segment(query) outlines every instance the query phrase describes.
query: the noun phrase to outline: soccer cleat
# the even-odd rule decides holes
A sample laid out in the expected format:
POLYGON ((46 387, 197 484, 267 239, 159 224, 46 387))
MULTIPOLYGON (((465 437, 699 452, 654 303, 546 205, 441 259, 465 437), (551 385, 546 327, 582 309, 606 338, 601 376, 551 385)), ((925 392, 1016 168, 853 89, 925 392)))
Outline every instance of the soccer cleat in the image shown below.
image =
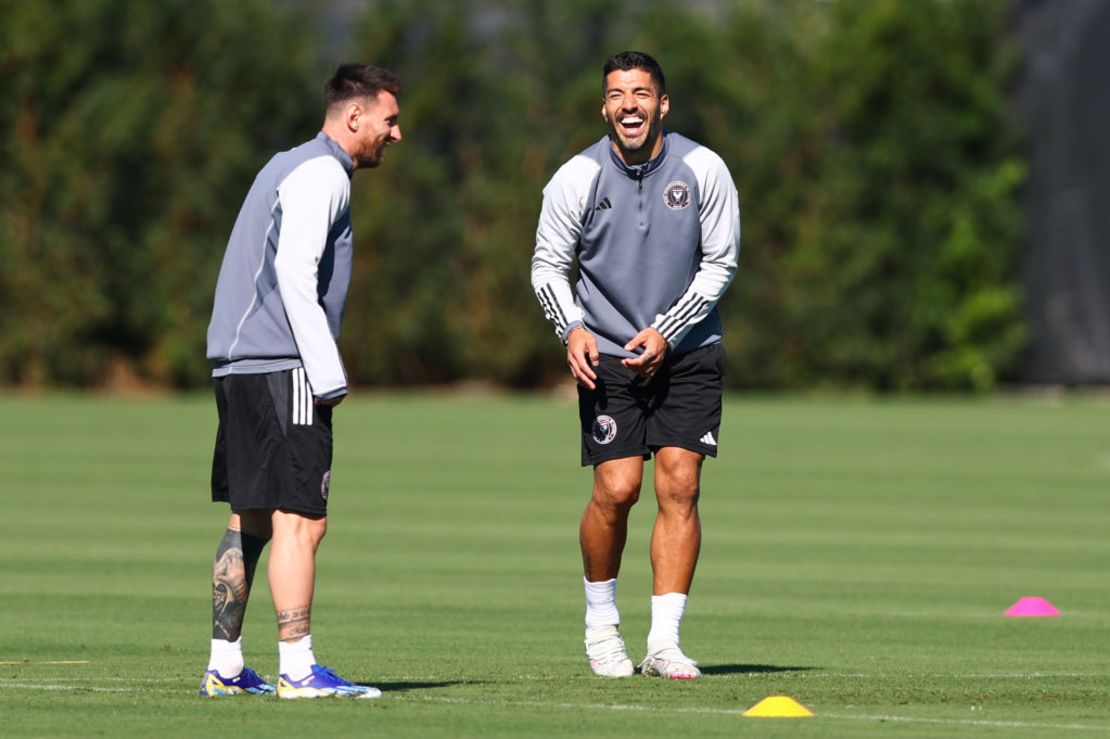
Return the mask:
POLYGON ((275 693, 275 687, 266 682, 251 669, 246 667, 235 678, 226 678, 220 675, 217 670, 209 670, 205 673, 199 693, 200 697, 216 698, 243 694, 266 695, 275 693))
POLYGON ((373 687, 353 684, 339 677, 330 668, 317 664, 313 664, 309 675, 300 680, 293 680, 284 674, 280 674, 276 690, 278 698, 285 699, 319 698, 328 697, 346 697, 362 699, 379 698, 383 693, 378 689, 373 687))
POLYGON ((606 677, 628 677, 634 674, 633 664, 628 656, 625 644, 616 626, 604 626, 586 630, 585 647, 591 669, 595 675, 606 677))
POLYGON ((650 650, 640 666, 641 673, 646 676, 673 679, 696 679, 702 676, 696 662, 687 657, 676 644, 666 644, 650 650))

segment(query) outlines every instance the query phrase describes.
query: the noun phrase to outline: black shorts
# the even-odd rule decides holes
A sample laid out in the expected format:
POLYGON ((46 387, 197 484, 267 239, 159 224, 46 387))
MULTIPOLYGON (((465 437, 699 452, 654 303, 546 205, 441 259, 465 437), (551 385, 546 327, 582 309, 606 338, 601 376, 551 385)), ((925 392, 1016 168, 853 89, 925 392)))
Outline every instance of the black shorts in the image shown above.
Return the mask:
POLYGON ((332 436, 332 407, 315 404, 302 367, 274 373, 230 375, 213 379, 219 420, 212 470, 212 501, 229 502, 233 511, 252 509, 285 509, 313 515, 326 515, 333 447, 332 436))
POLYGON ((582 441, 582 465, 596 465, 604 461, 634 456, 648 457, 661 447, 673 446, 715 457, 722 411, 724 355, 720 342, 679 355, 666 357, 661 367, 651 379, 645 379, 622 365, 619 357, 602 355, 595 371, 598 377, 594 391, 578 384, 579 406, 582 441))

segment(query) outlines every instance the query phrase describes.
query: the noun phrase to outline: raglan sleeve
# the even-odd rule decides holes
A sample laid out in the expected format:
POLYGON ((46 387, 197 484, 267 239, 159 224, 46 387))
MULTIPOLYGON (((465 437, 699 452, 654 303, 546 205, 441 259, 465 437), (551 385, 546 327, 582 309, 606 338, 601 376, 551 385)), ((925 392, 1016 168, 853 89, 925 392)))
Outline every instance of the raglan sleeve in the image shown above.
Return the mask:
POLYGON ((652 325, 672 348, 681 342, 691 328, 706 317, 721 298, 734 277, 737 269, 741 234, 739 196, 726 165, 720 157, 705 147, 700 147, 689 158, 687 162, 694 171, 698 183, 701 244, 701 258, 699 267, 686 291, 665 314, 658 314, 652 325))
POLYGON ((318 266, 326 247, 328 232, 350 206, 350 179, 342 166, 333 157, 319 157, 305 162, 292 171, 278 187, 281 215, 281 226, 274 265, 279 289, 289 323, 314 396, 329 399, 346 394, 347 380, 337 344, 332 335, 318 292, 318 266))
POLYGON ((583 325, 583 310, 576 304, 569 278, 583 226, 583 213, 590 183, 597 170, 583 157, 577 157, 561 168, 544 188, 542 205, 536 235, 536 243, 531 265, 531 284, 546 318, 552 323, 559 338, 565 343, 572 328, 583 325))

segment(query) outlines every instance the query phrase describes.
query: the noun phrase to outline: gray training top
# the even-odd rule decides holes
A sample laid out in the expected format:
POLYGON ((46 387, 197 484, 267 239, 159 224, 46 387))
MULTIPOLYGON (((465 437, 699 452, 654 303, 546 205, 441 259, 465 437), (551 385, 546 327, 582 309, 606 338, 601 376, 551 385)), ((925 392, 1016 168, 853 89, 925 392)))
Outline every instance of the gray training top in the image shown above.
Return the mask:
POLYGON ((545 313, 564 343, 570 330, 582 324, 596 336, 601 354, 625 357, 635 356, 622 347, 648 325, 658 330, 674 353, 681 353, 721 341, 722 327, 716 304, 736 273, 740 239, 739 196, 724 161, 712 151, 676 133, 665 131, 661 153, 643 165, 626 166, 606 136, 564 164, 545 187, 531 271, 532 284, 545 313), (573 296, 568 277, 575 258, 578 264, 578 281, 573 296))
POLYGON ((214 364, 213 376, 275 372, 303 366, 314 396, 327 399, 345 394, 347 382, 337 344, 351 273, 353 238, 349 210, 351 176, 355 168, 351 157, 332 139, 321 131, 313 140, 274 156, 260 171, 246 197, 230 237, 217 282, 213 312, 207 335, 207 356, 214 364))

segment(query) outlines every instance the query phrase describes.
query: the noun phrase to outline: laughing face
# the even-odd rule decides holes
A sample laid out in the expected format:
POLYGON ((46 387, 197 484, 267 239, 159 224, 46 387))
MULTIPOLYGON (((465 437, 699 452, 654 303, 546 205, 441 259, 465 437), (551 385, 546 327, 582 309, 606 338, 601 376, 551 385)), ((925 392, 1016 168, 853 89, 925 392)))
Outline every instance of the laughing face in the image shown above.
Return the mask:
POLYGON ((660 152, 662 145, 662 119, 669 111, 669 100, 666 94, 660 94, 648 71, 639 69, 615 70, 606 76, 602 113, 610 128, 610 137, 617 152, 626 164, 632 165, 644 163, 660 152))
POLYGON ((397 98, 387 91, 382 90, 376 98, 365 100, 357 116, 357 148, 353 155, 358 166, 370 168, 380 166, 386 147, 402 139, 399 123, 399 110, 397 98))

